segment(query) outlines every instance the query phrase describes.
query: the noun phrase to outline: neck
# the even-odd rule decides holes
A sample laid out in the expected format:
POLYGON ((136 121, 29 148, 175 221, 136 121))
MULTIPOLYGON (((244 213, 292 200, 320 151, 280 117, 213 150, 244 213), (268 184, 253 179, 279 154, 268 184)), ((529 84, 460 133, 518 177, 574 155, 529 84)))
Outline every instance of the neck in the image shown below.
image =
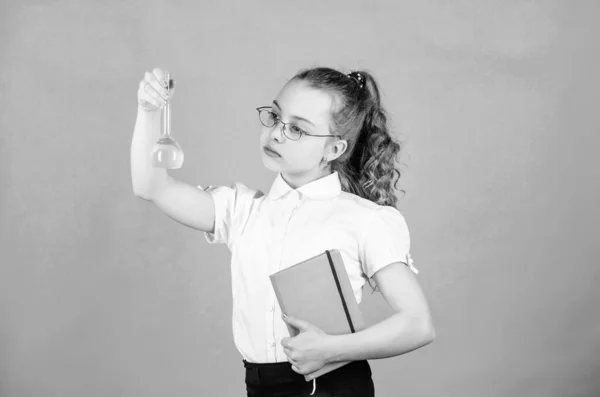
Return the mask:
POLYGON ((304 185, 314 181, 320 179, 333 173, 330 167, 325 168, 327 169, 321 169, 317 168, 307 171, 292 173, 294 172, 282 172, 282 177, 294 190, 304 185))

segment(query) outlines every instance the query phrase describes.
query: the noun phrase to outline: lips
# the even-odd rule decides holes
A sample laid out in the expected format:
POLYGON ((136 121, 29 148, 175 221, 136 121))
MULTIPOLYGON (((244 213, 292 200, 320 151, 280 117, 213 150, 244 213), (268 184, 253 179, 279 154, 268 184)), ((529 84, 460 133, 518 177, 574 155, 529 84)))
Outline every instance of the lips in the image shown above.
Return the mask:
POLYGON ((280 154, 268 146, 265 146, 264 149, 267 152, 271 152, 279 156, 280 156, 280 154))

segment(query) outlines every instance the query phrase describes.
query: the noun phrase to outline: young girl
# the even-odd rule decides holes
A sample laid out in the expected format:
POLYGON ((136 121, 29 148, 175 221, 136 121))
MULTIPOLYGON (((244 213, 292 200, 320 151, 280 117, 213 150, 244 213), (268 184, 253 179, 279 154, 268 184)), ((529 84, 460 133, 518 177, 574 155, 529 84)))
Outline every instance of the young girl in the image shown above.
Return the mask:
POLYGON ((346 74, 325 67, 301 71, 286 83, 273 102, 257 109, 261 126, 259 145, 263 164, 277 175, 266 194, 241 183, 205 189, 194 187, 171 178, 165 170, 152 167, 150 153, 160 131, 160 109, 174 92, 167 89, 166 73, 158 69, 146 73, 138 89, 138 113, 131 148, 132 187, 136 195, 152 202, 167 215, 181 224, 203 231, 208 242, 226 244, 231 252, 233 300, 233 336, 245 368, 247 396, 375 396, 369 360, 396 356, 429 344, 436 337, 427 302, 413 272, 417 273, 409 253, 410 243, 409 232, 403 216, 396 208, 394 177, 401 175, 393 166, 400 147, 390 136, 376 81, 365 71, 346 74), (357 301, 361 302, 363 285, 372 278, 394 311, 394 315, 366 329, 346 335, 329 335, 300 318, 286 317, 280 310, 269 278, 271 274, 328 250, 337 249, 341 252, 357 301), (336 360, 352 362, 308 382, 303 377, 336 360), (285 322, 301 331, 296 337, 290 338, 285 322))

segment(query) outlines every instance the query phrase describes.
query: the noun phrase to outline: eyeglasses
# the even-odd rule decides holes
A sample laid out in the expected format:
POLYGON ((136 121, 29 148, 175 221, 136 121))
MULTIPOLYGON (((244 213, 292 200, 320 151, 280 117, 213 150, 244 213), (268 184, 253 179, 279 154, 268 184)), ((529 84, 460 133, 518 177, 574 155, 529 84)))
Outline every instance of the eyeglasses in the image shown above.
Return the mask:
POLYGON ((297 125, 293 123, 286 123, 280 120, 278 115, 272 111, 272 107, 267 106, 257 108, 259 115, 260 120, 263 125, 270 128, 274 127, 277 123, 281 123, 283 126, 283 132, 286 137, 291 140, 298 140, 304 135, 319 137, 337 137, 341 139, 343 137, 339 135, 318 135, 310 134, 297 125))

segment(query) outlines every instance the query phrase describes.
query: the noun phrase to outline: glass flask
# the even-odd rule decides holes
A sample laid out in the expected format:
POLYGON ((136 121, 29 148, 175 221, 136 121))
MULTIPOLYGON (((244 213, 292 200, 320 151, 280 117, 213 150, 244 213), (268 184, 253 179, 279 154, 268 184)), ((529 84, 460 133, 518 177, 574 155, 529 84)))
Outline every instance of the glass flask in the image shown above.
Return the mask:
MULTIPOLYGON (((177 169, 181 168, 184 160, 184 155, 183 151, 178 143, 171 135, 170 126, 171 128, 170 97, 162 110, 162 127, 161 136, 156 143, 152 153, 152 162, 153 166, 168 169, 177 169)), ((167 78, 168 84, 167 91, 168 93, 172 86, 169 73, 167 71, 167 78)))

